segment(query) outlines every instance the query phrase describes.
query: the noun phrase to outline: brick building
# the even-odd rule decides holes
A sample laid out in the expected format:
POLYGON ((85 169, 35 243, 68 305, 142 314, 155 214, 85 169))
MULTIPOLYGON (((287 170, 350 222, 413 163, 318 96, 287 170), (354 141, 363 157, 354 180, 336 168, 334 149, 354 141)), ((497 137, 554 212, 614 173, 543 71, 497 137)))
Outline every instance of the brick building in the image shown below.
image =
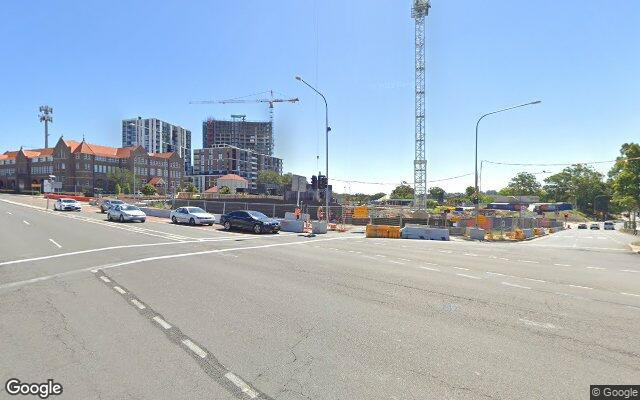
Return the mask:
POLYGON ((177 152, 161 153, 149 153, 142 147, 114 148, 60 138, 55 147, 43 149, 8 151, 0 156, 0 190, 25 191, 40 190, 44 180, 49 178, 49 175, 56 175, 56 181, 62 182, 62 192, 84 192, 93 193, 98 189, 105 193, 114 193, 116 184, 108 179, 108 174, 119 168, 135 172, 136 182, 141 185, 148 183, 155 184, 160 192, 175 192, 184 177, 184 162, 177 152))

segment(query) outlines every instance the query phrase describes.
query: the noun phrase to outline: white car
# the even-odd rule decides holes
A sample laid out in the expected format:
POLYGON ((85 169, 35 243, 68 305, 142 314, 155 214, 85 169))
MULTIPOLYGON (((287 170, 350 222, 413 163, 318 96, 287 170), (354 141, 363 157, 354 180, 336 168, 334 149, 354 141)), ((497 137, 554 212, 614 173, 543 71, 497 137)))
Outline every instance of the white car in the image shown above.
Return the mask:
POLYGON ((198 207, 181 207, 177 209, 172 211, 170 215, 171 221, 174 223, 189 223, 190 225, 194 225, 198 224, 203 225, 207 225, 212 226, 215 222, 215 216, 198 207))
POLYGON ((63 211, 81 211, 82 207, 80 203, 77 200, 73 199, 68 199, 62 198, 57 200, 54 204, 54 210, 63 211))
POLYGON ((604 230, 615 230, 615 227, 613 222, 611 221, 605 221, 604 224, 604 230))
POLYGON ((111 207, 107 212, 107 219, 110 221, 117 221, 121 222, 134 221, 145 222, 146 218, 146 214, 136 206, 129 204, 124 204, 111 207))

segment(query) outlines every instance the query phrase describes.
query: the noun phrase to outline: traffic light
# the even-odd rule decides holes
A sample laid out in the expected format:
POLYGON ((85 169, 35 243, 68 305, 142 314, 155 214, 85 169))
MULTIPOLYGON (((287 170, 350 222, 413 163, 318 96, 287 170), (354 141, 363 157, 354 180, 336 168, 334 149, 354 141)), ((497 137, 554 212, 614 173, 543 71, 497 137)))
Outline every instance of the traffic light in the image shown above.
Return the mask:
POLYGON ((328 185, 328 181, 326 176, 322 175, 319 175, 318 178, 318 189, 322 190, 326 189, 328 185))
POLYGON ((475 205, 479 204, 479 200, 478 196, 475 196, 474 194, 473 200, 473 204, 475 205))
POLYGON ((317 189, 318 187, 318 179, 314 174, 311 178, 311 181, 312 189, 317 189))

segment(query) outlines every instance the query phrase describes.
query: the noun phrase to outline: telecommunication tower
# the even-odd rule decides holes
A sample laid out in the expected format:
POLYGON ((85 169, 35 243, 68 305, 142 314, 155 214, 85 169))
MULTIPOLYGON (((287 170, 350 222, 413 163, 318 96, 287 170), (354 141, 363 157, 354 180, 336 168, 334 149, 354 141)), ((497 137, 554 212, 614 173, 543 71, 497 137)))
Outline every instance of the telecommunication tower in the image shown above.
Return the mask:
POLYGON ((40 122, 44 122, 45 126, 45 148, 48 148, 48 135, 49 137, 48 128, 48 122, 52 122, 52 118, 51 113, 52 115, 53 110, 52 108, 46 105, 39 107, 40 114, 39 116, 39 120, 40 122))

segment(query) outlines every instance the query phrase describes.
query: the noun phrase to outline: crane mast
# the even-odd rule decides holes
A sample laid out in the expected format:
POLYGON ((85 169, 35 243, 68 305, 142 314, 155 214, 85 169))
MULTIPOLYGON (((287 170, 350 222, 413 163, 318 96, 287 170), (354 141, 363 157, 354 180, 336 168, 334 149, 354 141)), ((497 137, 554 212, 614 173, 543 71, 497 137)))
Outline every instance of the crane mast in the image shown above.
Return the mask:
POLYGON ((414 170, 414 198, 415 206, 419 209, 426 209, 427 187, 427 167, 425 138, 426 134, 425 129, 425 20, 430 8, 430 0, 413 0, 412 13, 412 17, 415 21, 415 147, 414 170))

